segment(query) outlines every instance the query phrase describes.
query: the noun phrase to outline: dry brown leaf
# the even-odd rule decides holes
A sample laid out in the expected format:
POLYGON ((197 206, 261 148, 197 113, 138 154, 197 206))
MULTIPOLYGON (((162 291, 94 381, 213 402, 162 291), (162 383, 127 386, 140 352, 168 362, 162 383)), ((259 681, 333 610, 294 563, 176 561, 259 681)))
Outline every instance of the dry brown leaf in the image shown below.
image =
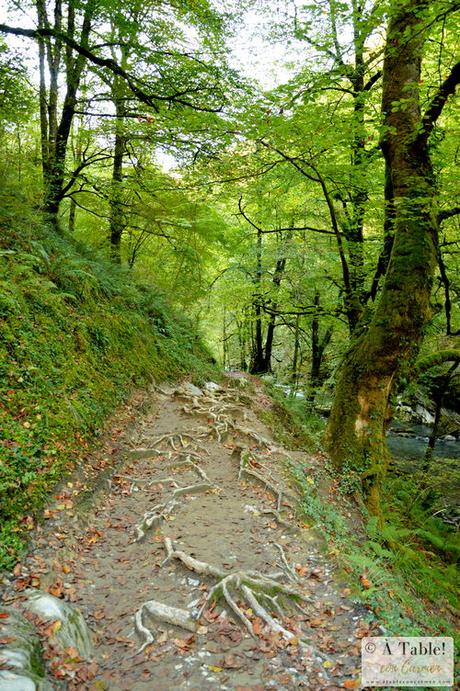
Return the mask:
POLYGON ((60 578, 56 579, 54 583, 49 586, 48 585, 47 591, 53 596, 58 598, 62 598, 63 592, 63 584, 62 580, 60 578))
POLYGON ((60 620, 56 620, 43 629, 43 633, 46 637, 50 637, 54 635, 61 627, 62 626, 62 622, 60 620))
POLYGON ((0 638, 0 645, 7 645, 10 643, 11 643, 17 639, 13 636, 6 636, 0 638))

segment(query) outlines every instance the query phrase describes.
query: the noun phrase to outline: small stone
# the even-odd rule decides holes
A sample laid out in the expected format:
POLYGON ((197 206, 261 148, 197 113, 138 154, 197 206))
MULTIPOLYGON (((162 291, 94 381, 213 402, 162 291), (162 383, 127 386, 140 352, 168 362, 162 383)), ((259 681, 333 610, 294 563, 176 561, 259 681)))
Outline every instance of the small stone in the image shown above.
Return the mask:
POLYGON ((193 396, 199 396, 197 397, 203 396, 203 391, 192 383, 186 382, 181 388, 181 389, 185 394, 193 396))

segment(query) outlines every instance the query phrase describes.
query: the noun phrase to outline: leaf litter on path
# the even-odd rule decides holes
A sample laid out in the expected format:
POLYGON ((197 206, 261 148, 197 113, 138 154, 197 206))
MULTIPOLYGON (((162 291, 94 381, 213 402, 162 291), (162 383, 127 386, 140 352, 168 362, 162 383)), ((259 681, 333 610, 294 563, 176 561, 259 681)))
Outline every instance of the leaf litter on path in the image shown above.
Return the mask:
MULTIPOLYGON (((47 661, 57 683, 68 689, 213 689, 315 689, 356 688, 360 636, 369 634, 369 625, 361 620, 363 613, 348 598, 351 592, 336 580, 315 541, 303 539, 309 526, 294 523, 290 502, 279 501, 279 508, 294 527, 290 532, 273 516, 262 511, 276 508, 277 498, 272 490, 246 477, 239 479, 237 448, 250 448, 250 469, 268 478, 271 485, 285 486, 280 456, 264 446, 272 440, 270 432, 249 407, 245 409, 244 435, 240 438, 238 416, 233 417, 229 405, 241 410, 238 391, 228 386, 219 393, 208 393, 184 412, 182 400, 152 392, 150 410, 124 431, 118 427, 113 435, 118 444, 106 442, 103 455, 94 465, 104 470, 112 457, 121 458, 109 481, 89 499, 85 488, 84 512, 80 512, 77 480, 58 496, 58 505, 44 513, 47 520, 36 535, 30 555, 13 573, 12 586, 19 596, 26 587, 44 587, 58 598, 75 600, 95 632, 96 646, 94 662, 77 661, 67 650, 70 663, 52 657, 47 661), (236 594, 238 607, 251 624, 254 638, 223 602, 212 602, 201 617, 207 633, 191 634, 146 615, 141 620, 154 639, 140 654, 132 618, 147 599, 187 610, 200 594, 202 604, 216 581, 207 574, 196 579, 183 563, 167 560, 163 547, 166 536, 191 557, 232 573, 237 569, 262 575, 287 570, 275 545, 280 543, 292 571, 292 580, 309 598, 302 611, 264 599, 273 621, 291 636, 290 640, 275 632, 236 594), (136 523, 156 505, 167 503, 174 486, 193 487, 203 471, 214 488, 199 494, 184 493, 175 506, 140 543, 134 540, 136 523), (199 413, 207 399, 211 413, 206 432, 200 432, 199 413), (133 448, 153 448, 162 435, 157 454, 132 457, 133 448), (38 574, 46 574, 46 585, 42 585, 38 574), (56 660, 64 665, 57 674, 56 660), (255 437, 248 444, 248 429, 255 437), (226 426, 232 435, 225 437, 226 426), (249 504, 255 511, 244 510, 249 504), (157 482, 169 477, 171 482, 157 482)), ((311 467, 316 461, 305 454, 305 464, 311 467)))

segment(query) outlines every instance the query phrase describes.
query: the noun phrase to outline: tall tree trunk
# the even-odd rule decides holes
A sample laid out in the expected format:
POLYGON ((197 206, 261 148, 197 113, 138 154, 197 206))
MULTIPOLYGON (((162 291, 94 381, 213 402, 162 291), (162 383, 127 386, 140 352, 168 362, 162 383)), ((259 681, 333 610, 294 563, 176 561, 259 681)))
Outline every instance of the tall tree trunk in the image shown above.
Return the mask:
POLYGON ((385 440, 385 429, 389 411, 389 397, 402 372, 407 372, 419 349, 425 326, 430 316, 430 298, 437 256, 438 228, 434 205, 435 187, 428 145, 428 139, 435 121, 442 109, 430 108, 423 118, 420 111, 419 98, 422 53, 425 41, 428 0, 406 0, 394 4, 389 22, 385 52, 382 103, 384 118, 384 136, 381 144, 392 182, 395 202, 394 219, 394 242, 382 292, 371 323, 367 331, 353 341, 339 372, 335 396, 326 434, 326 443, 333 462, 339 470, 355 472, 362 482, 369 509, 373 514, 380 515, 380 485, 387 466, 387 452, 385 440), (394 106, 403 103, 404 107, 394 106))
POLYGON ((366 140, 365 110, 368 93, 365 88, 365 75, 366 69, 364 55, 364 44, 367 34, 366 24, 363 18, 363 9, 360 2, 352 0, 353 22, 354 68, 350 80, 353 87, 353 137, 351 147, 351 176, 350 195, 352 208, 351 217, 344 227, 344 232, 348 245, 351 289, 355 296, 356 304, 361 306, 361 312, 365 302, 364 235, 363 231, 366 206, 368 199, 366 172, 369 161, 369 155, 365 148, 366 140))
POLYGON ((247 371, 246 352, 246 322, 244 318, 240 320, 236 319, 239 348, 240 354, 240 369, 243 371, 247 371))
POLYGON ((116 125, 114 153, 112 175, 112 186, 110 202, 110 239, 111 259, 117 263, 121 263, 121 240, 123 232, 125 228, 125 216, 121 196, 122 192, 123 172, 123 159, 125 151, 126 141, 124 133, 124 128, 123 117, 121 111, 121 102, 118 98, 115 102, 117 118, 116 125))

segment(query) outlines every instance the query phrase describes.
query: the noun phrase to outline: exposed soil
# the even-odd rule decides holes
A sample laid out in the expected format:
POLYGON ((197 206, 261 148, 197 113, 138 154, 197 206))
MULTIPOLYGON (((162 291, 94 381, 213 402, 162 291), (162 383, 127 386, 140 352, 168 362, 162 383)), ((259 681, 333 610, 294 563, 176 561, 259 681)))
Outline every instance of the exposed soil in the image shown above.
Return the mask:
POLYGON ((118 467, 98 491, 79 501, 84 489, 81 479, 68 483, 47 513, 48 521, 35 535, 31 552, 16 569, 3 597, 10 605, 26 586, 40 587, 77 604, 94 633, 95 653, 93 664, 72 660, 62 663, 55 688, 166 691, 177 689, 334 689, 359 687, 360 638, 371 634, 366 611, 349 600, 350 593, 323 556, 320 537, 296 519, 297 491, 288 484, 287 458, 294 458, 309 474, 317 462, 306 454, 281 449, 249 404, 252 396, 259 405, 271 405, 260 390, 242 386, 245 380, 228 378, 224 388, 196 393, 191 386, 153 389, 143 413, 121 433, 113 452, 119 455, 118 467), (166 622, 167 617, 151 617, 142 604, 152 601, 181 609, 193 632, 166 622), (205 600, 213 587, 226 575, 240 573, 229 581, 228 599, 205 600), (178 551, 211 568, 205 573, 187 567, 178 551), (202 608, 199 625, 194 618, 202 608), (256 598, 252 605, 248 593, 256 598))

